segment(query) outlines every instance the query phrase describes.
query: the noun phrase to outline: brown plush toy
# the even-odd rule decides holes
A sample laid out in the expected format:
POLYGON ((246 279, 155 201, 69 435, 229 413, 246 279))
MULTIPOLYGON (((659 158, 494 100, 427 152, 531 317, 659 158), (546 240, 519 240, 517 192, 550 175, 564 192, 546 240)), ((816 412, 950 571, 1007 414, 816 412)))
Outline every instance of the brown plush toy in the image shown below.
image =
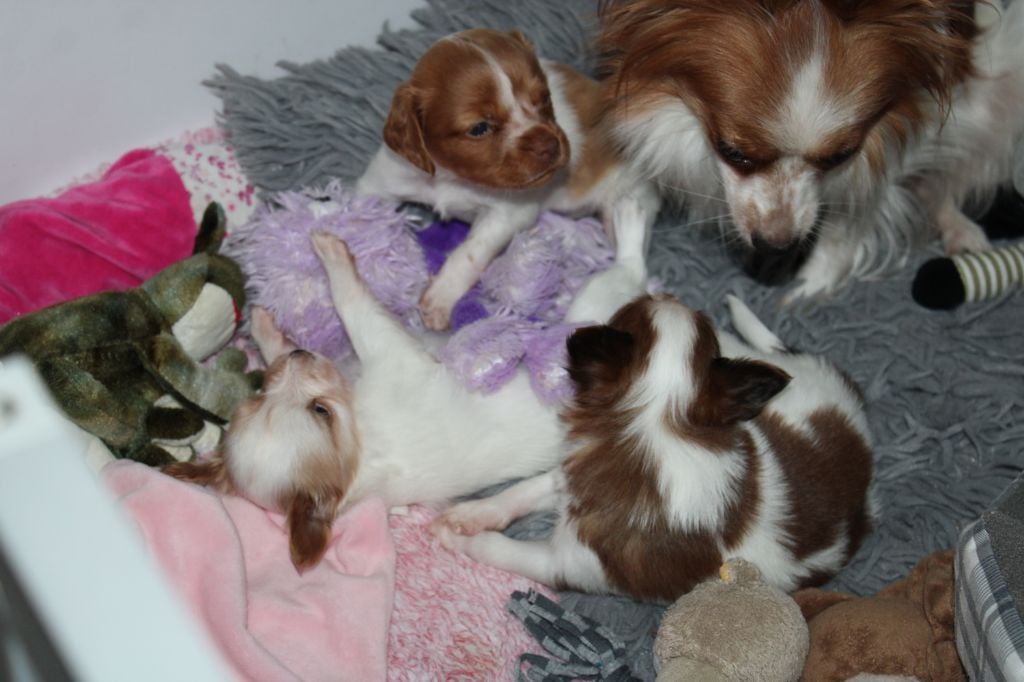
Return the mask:
POLYGON ((907 577, 885 587, 876 596, 862 597, 812 588, 796 592, 793 596, 807 620, 810 632, 810 649, 801 679, 816 682, 844 681, 862 674, 892 676, 935 682, 960 681, 965 679, 954 643, 954 550, 945 550, 931 554, 920 561, 907 577))

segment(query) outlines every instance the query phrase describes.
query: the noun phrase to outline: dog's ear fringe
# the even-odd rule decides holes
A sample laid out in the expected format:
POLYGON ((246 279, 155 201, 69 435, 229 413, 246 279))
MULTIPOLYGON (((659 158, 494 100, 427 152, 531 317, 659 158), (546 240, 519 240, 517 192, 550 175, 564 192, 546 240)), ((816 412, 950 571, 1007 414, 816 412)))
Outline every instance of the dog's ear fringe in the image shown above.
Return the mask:
POLYGON ((628 364, 634 345, 632 334, 604 325, 580 328, 574 332, 567 341, 568 363, 568 374, 579 391, 584 392, 601 385, 615 381, 619 374, 628 364))
POLYGON ((340 490, 331 489, 317 492, 300 491, 293 494, 287 505, 287 513, 290 555, 292 563, 300 574, 316 566, 326 553, 330 541, 333 523, 343 494, 340 490))
POLYGON ((162 472, 176 479, 204 486, 212 487, 221 492, 231 492, 232 488, 225 461, 219 454, 206 460, 199 460, 195 459, 185 462, 175 462, 168 464, 161 468, 162 472))

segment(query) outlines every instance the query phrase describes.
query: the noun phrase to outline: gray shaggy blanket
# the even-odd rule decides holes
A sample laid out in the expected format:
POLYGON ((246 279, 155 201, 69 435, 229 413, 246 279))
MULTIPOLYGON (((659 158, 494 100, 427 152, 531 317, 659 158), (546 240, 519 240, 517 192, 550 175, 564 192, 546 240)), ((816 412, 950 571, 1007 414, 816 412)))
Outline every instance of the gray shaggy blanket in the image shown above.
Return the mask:
MULTIPOLYGON (((851 374, 865 389, 875 441, 877 494, 882 506, 877 527, 852 562, 828 587, 867 594, 904 575, 917 560, 936 549, 954 547, 960 527, 977 517, 1021 470, 1024 458, 1024 292, 989 302, 965 306, 952 313, 927 311, 910 300, 910 283, 918 265, 933 252, 915 254, 903 268, 874 281, 859 282, 833 298, 786 309, 780 306, 782 291, 761 287, 743 276, 727 258, 718 237, 687 226, 685 216, 668 213, 658 223, 650 258, 651 273, 685 302, 724 322, 723 296, 736 292, 792 347, 825 354, 851 374)), ((596 24, 593 0, 429 0, 427 7, 414 13, 421 29, 381 34, 378 49, 344 48, 323 60, 301 65, 281 61, 283 76, 269 81, 248 77, 222 65, 207 84, 222 100, 221 124, 227 129, 248 178, 264 193, 322 185, 331 177, 354 181, 380 142, 380 132, 392 92, 430 42, 448 33, 476 26, 521 29, 545 56, 593 73, 594 59, 589 46, 596 24)), ((629 644, 629 663, 637 676, 653 679, 651 646, 663 607, 624 599, 565 593, 562 605, 605 623, 629 644)), ((550 520, 527 518, 510 530, 521 537, 542 534, 550 520)))

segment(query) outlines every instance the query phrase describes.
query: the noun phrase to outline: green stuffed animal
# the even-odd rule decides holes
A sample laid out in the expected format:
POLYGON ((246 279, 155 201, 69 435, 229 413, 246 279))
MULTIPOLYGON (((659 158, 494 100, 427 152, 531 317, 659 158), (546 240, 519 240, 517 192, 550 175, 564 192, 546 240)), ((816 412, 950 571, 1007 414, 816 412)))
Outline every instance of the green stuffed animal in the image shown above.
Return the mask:
MULTIPOLYGON (((151 465, 161 465, 193 454, 186 446, 210 432, 209 424, 224 424, 241 401, 251 396, 261 383, 260 373, 245 373, 246 357, 238 348, 224 349, 211 363, 199 364, 227 343, 235 332, 245 302, 244 277, 236 262, 217 252, 225 234, 225 217, 220 205, 210 203, 202 219, 193 256, 168 267, 133 290, 104 292, 61 303, 12 320, 0 330, 0 357, 16 353, 26 355, 35 365, 58 403, 73 422, 102 441, 115 457, 131 459, 151 465)), ((214 429, 214 441, 219 438, 219 429, 214 429)))

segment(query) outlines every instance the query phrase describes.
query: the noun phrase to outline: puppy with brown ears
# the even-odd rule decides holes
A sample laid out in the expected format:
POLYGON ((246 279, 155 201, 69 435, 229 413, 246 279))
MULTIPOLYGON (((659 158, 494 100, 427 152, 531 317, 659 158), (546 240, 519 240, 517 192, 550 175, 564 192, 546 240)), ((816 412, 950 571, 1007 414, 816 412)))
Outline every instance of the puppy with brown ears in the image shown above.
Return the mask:
POLYGON ((714 328, 704 315, 664 296, 641 298, 619 310, 607 325, 580 329, 569 339, 570 373, 577 387, 576 399, 563 414, 569 430, 568 455, 560 468, 519 483, 493 497, 456 504, 436 520, 433 528, 443 544, 481 561, 556 587, 626 594, 637 598, 673 600, 714 574, 726 559, 743 558, 757 565, 766 581, 784 590, 821 583, 839 570, 858 548, 870 525, 869 485, 872 473, 870 442, 861 394, 844 374, 818 356, 790 352, 740 301, 729 297, 733 322, 744 341, 714 328), (513 519, 539 509, 556 509, 560 516, 549 541, 519 542, 500 533, 513 519))
MULTIPOLYGON (((496 393, 474 394, 374 299, 361 281, 344 243, 326 234, 315 235, 314 245, 328 276, 333 301, 360 362, 360 376, 350 383, 327 358, 297 349, 274 327, 268 312, 253 310, 252 335, 269 366, 261 392, 236 410, 218 456, 206 462, 173 464, 164 470, 171 475, 238 494, 265 508, 287 514, 292 561, 300 572, 315 565, 327 549, 332 523, 339 511, 368 496, 378 496, 391 506, 421 503, 440 505, 501 481, 533 475, 556 466, 564 454, 565 430, 556 406, 543 402, 536 394, 524 369, 496 393)), ((616 206, 617 260, 612 267, 592 278, 577 296, 567 315, 570 321, 606 320, 617 308, 642 293, 647 280, 643 252, 645 222, 637 202, 624 201, 616 206)))
POLYGON ((652 184, 640 181, 619 159, 600 129, 600 96, 598 84, 566 66, 540 59, 522 33, 477 28, 448 36, 434 44, 419 60, 409 80, 397 88, 383 131, 384 142, 356 186, 357 193, 426 204, 444 216, 472 222, 470 235, 450 256, 422 298, 422 311, 428 328, 447 329, 452 307, 475 283, 482 271, 519 231, 533 227, 542 211, 551 210, 574 216, 601 214, 608 225, 616 203, 627 196, 640 203, 648 231, 660 207, 660 198, 652 184))

